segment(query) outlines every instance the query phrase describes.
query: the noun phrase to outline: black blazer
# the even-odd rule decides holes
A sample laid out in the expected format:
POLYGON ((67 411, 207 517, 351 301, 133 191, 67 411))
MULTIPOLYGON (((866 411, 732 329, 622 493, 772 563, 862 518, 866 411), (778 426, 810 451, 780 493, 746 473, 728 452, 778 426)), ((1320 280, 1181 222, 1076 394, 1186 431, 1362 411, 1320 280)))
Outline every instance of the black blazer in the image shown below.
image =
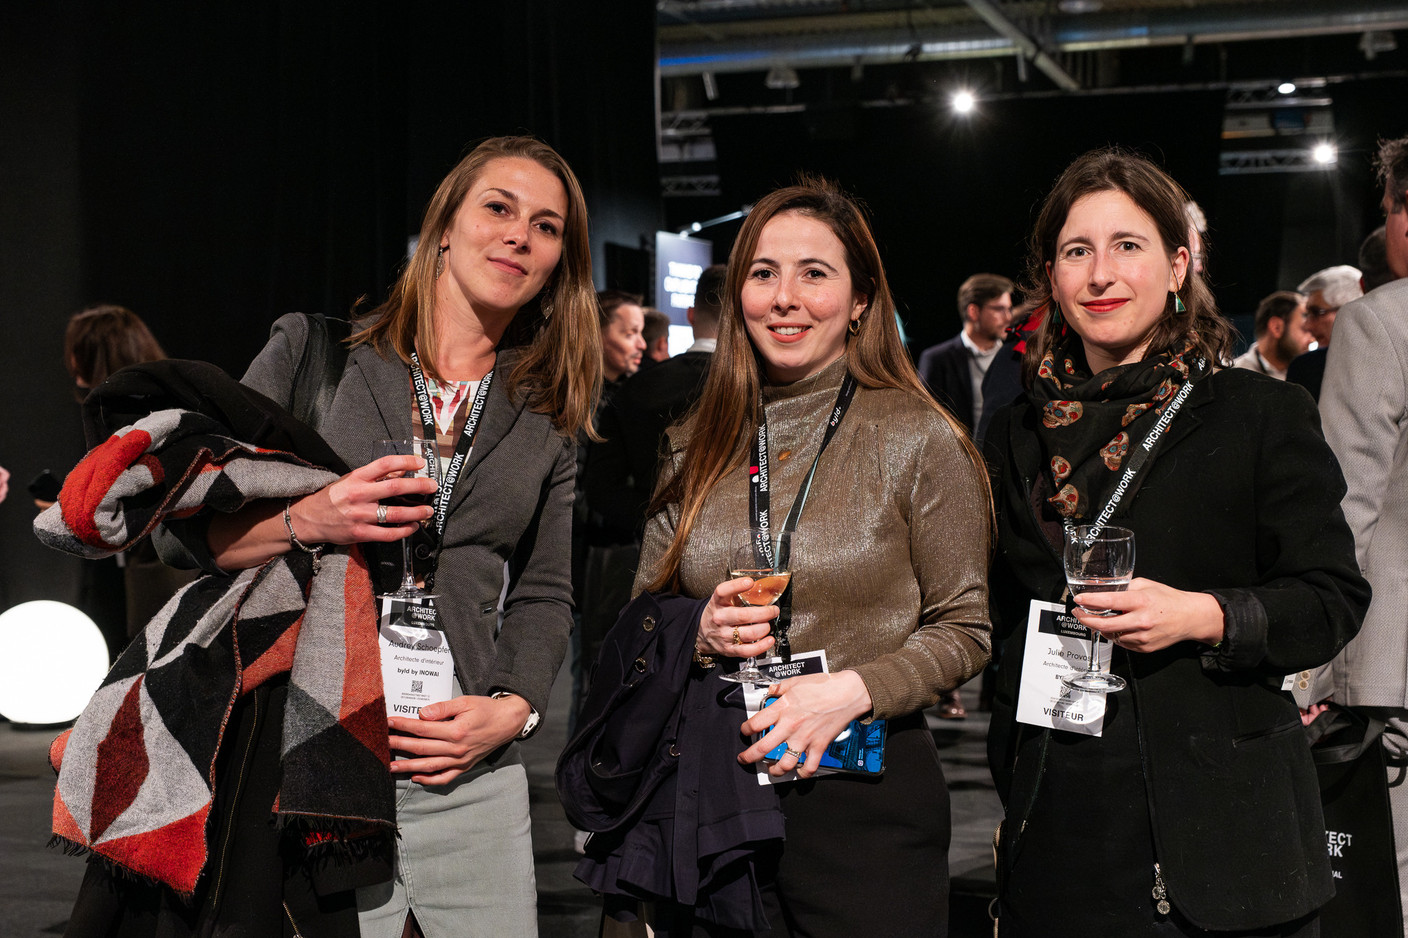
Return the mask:
POLYGON ((611 528, 629 539, 638 540, 646 515, 647 506, 654 491, 667 428, 685 415, 700 395, 713 355, 707 352, 686 352, 632 375, 602 409, 598 429, 604 440, 588 446, 583 478, 587 504, 611 528))
POLYGON ((974 430, 974 403, 969 362, 970 355, 959 334, 921 353, 917 366, 917 370, 932 395, 961 421, 971 435, 974 430))
MULTIPOLYGON (((1137 532, 1136 574, 1180 589, 1212 592, 1224 603, 1228 636, 1217 650, 1188 641, 1148 655, 1115 650, 1115 663, 1129 675, 1156 851, 1172 903, 1200 928, 1253 929, 1307 915, 1333 895, 1316 774, 1293 699, 1280 689, 1284 675, 1328 661, 1359 629, 1370 593, 1355 561, 1353 538, 1338 504, 1346 488, 1336 460, 1321 435, 1317 411, 1303 389, 1241 369, 1227 369, 1199 383, 1173 421, 1134 498, 1124 500, 1110 522, 1137 532)), ((1059 601, 1065 585, 1059 549, 1048 540, 1034 513, 1032 491, 1044 458, 1034 430, 1040 414, 1025 398, 997 415, 986 440, 997 503, 999 537, 991 590, 994 628, 1007 643, 989 742, 989 757, 1006 809, 1004 846, 1020 850, 1021 828, 1040 782, 1039 754, 1049 732, 1014 723, 1029 600, 1059 601)), ((1047 806, 1056 810, 1084 810, 1084 805, 1047 806)))

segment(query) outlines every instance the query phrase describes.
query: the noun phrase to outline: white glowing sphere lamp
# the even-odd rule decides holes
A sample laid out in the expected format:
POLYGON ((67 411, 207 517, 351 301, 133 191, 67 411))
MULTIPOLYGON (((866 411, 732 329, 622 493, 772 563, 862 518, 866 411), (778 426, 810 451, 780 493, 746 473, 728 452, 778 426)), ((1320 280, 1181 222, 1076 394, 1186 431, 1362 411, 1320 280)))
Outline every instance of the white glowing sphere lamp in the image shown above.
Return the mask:
POLYGON ((97 689, 109 667, 106 644, 99 629, 85 613, 72 606, 48 599, 21 603, 0 614, 0 713, 16 724, 62 724, 77 717, 97 689))

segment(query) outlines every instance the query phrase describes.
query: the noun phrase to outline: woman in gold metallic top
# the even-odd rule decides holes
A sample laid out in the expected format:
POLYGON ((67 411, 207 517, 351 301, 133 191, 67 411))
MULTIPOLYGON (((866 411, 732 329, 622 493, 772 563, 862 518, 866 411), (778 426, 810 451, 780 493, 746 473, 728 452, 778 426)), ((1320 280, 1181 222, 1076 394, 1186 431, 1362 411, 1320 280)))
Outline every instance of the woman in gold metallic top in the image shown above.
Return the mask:
POLYGON ((791 612, 785 635, 793 654, 824 648, 830 672, 790 678, 769 688, 778 702, 742 725, 744 736, 763 734, 757 742, 739 741, 738 771, 753 772, 771 749, 787 750, 767 771, 778 778, 795 770, 798 780, 776 786, 786 820, 786 844, 776 867, 761 876, 772 934, 849 935, 868 933, 878 920, 893 935, 946 935, 949 808, 942 770, 919 710, 984 667, 990 651, 986 577, 992 524, 985 470, 961 426, 926 394, 902 344, 877 247, 858 205, 829 183, 808 181, 760 199, 743 226, 729 261, 718 349, 698 407, 671 435, 672 472, 667 468, 645 535, 637 588, 709 599, 697 624, 697 662, 775 653, 777 608, 735 606, 751 579, 726 579, 731 552, 758 512, 750 507, 751 451, 767 467, 771 527, 778 530, 815 462, 791 560, 791 612), (853 719, 888 720, 884 774, 811 777, 822 753, 853 719))

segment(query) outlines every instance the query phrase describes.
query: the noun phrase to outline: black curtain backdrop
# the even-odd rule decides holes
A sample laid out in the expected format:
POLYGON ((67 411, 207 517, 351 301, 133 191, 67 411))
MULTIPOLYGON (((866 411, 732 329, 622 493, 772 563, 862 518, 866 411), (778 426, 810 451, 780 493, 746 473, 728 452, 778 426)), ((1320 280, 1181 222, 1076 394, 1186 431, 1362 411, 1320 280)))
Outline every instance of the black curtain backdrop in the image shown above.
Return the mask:
POLYGON ((574 167, 587 194, 598 280, 604 280, 607 242, 636 246, 660 225, 654 115, 654 9, 636 0, 530 0, 509 4, 450 3, 370 4, 267 0, 220 6, 101 0, 57 0, 51 4, 0 4, 0 297, 9 340, 0 346, 0 383, 6 402, 0 462, 15 474, 10 497, 0 508, 0 609, 35 597, 72 600, 76 563, 40 548, 28 530, 35 512, 23 484, 43 467, 64 475, 82 453, 77 410, 61 360, 62 330, 72 312, 101 301, 134 308, 174 357, 206 359, 238 375, 263 344, 271 321, 291 310, 343 313, 361 296, 379 302, 398 271, 433 188, 476 140, 502 133, 532 132, 557 147, 574 167))
MULTIPOLYGON (((988 102, 969 118, 957 118, 944 109, 920 105, 881 109, 849 107, 798 114, 746 115, 713 121, 725 203, 749 203, 774 187, 790 183, 798 170, 824 173, 868 204, 886 267, 914 351, 957 333, 956 289, 967 276, 984 270, 1018 278, 1024 259, 1024 241, 1045 192, 1072 158, 1094 147, 1116 144, 1144 152, 1165 167, 1210 211, 1215 198, 1223 102, 1222 93, 1088 96, 988 102)), ((738 228, 722 233, 722 226, 709 232, 723 252, 738 228)))

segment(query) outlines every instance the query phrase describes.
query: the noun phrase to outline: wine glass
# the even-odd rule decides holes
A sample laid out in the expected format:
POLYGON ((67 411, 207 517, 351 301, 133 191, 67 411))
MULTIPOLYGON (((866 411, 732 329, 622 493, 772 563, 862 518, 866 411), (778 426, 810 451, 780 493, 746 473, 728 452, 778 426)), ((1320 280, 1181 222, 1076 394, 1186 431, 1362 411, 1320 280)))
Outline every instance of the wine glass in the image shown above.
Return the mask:
MULTIPOLYGON (((1064 564, 1067 582, 1073 598, 1083 591, 1123 591, 1127 589, 1133 576, 1135 554, 1134 531, 1122 527, 1081 525, 1067 528, 1064 552, 1064 564)), ((1061 679, 1064 685, 1073 689, 1097 693, 1116 692, 1127 687, 1124 678, 1100 670, 1098 648, 1102 635, 1094 629, 1088 667, 1083 673, 1061 679)), ((1082 610, 1092 615, 1104 617, 1118 615, 1117 610, 1093 609, 1081 605, 1082 610)))
MULTIPOLYGON (((412 455, 422 458, 424 465, 418 470, 405 472, 401 475, 435 479, 436 475, 431 461, 439 458, 436 442, 423 439, 385 440, 379 442, 379 456, 394 455, 412 455)), ((399 588, 388 596, 395 599, 418 602, 434 598, 434 594, 429 593, 417 585, 411 557, 410 537, 401 539, 403 566, 402 579, 399 588)), ((388 506, 403 507, 423 507, 431 504, 433 494, 411 493, 390 497, 383 502, 388 506)))
MULTIPOLYGON (((753 579, 753 585, 747 590, 735 597, 735 604, 742 606, 762 606, 775 604, 790 585, 790 555, 796 543, 795 533, 786 531, 773 535, 766 529, 753 528, 747 531, 745 542, 734 552, 728 572, 730 579, 748 577, 753 579)), ((768 682, 770 678, 756 667, 756 658, 751 655, 737 672, 719 674, 722 679, 736 683, 759 684, 768 682)))

